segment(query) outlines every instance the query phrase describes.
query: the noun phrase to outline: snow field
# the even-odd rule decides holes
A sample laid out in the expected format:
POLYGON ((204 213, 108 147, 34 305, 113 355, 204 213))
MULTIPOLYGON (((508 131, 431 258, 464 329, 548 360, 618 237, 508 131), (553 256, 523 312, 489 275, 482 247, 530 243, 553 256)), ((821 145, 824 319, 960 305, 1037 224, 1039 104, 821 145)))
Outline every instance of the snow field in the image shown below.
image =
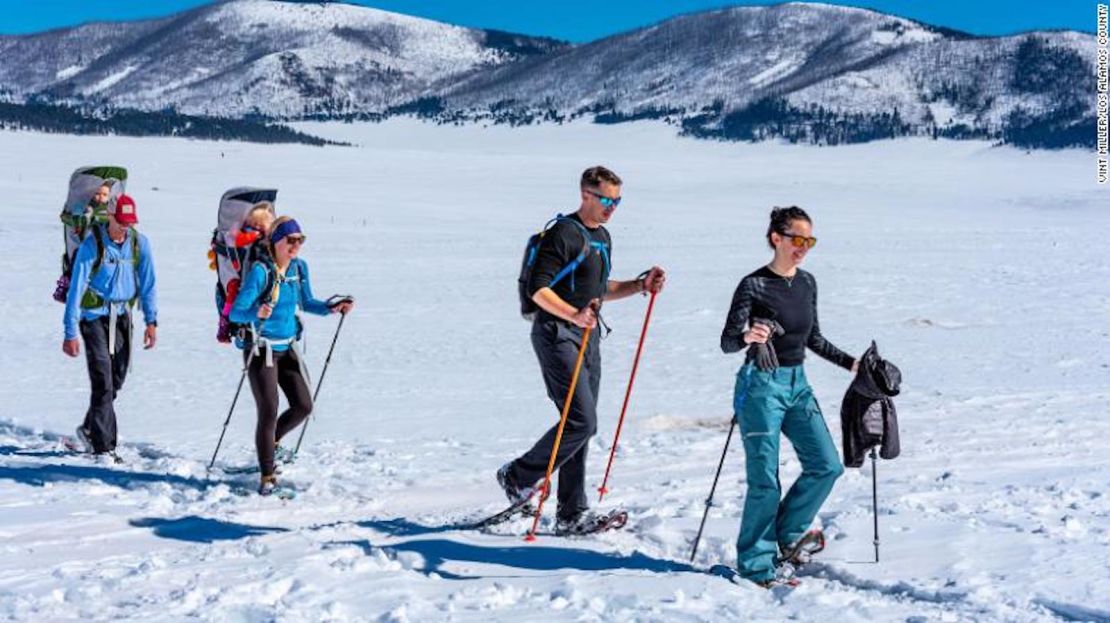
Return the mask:
MULTIPOLYGON (((0 615, 11 620, 329 620, 333 621, 646 620, 1031 621, 1110 620, 1107 436, 1107 266, 1096 238, 1109 221, 1085 152, 1027 153, 976 143, 901 141, 832 149, 688 141, 657 125, 453 128, 396 120, 382 125, 310 124, 309 130, 358 144, 351 149, 0 133, 0 188, 6 200, 0 230, 5 354, 0 367, 0 615), (821 286, 821 326, 828 339, 850 352, 861 352, 872 338, 906 376, 899 399, 904 456, 878 465, 883 562, 873 564, 870 467, 845 473, 820 514, 831 544, 797 590, 783 594, 739 585, 698 572, 714 563, 732 564, 743 495, 743 454, 734 442, 694 567, 686 562, 726 433, 737 358, 721 355, 717 341, 735 283, 769 257, 763 238, 770 206, 796 203, 811 212, 820 242, 806 262, 821 286), (594 539, 523 542, 523 520, 482 535, 442 527, 502 506, 492 475, 500 464, 523 451, 558 415, 545 396, 523 322, 516 316, 515 276, 525 238, 555 212, 575 209, 577 174, 603 162, 625 177, 624 200, 612 223, 615 278, 630 278, 655 262, 669 269, 668 289, 657 302, 606 503, 630 510, 629 527, 594 539), (280 212, 297 216, 309 237, 304 251, 317 295, 353 293, 360 305, 345 324, 301 457, 284 475, 302 491, 292 503, 245 495, 255 477, 204 473, 240 372, 236 354, 214 342, 213 280, 204 256, 218 198, 227 187, 276 185, 280 212), (50 301, 60 245, 57 213, 71 169, 93 163, 124 163, 159 270, 160 342, 155 351, 140 352, 118 405, 124 466, 102 465, 60 453, 58 434, 71 434, 88 400, 84 363, 59 354, 61 306, 50 301)), ((646 302, 631 299, 607 305, 600 432, 591 445, 590 483, 600 484, 646 302)), ((846 373, 812 357, 806 367, 835 440, 846 373)), ((253 462, 253 399, 245 393, 231 423, 220 463, 237 466, 253 462)), ((318 376, 336 320, 308 318, 308 368, 318 376)), ((785 484, 798 475, 799 464, 785 443, 780 470, 785 484)))

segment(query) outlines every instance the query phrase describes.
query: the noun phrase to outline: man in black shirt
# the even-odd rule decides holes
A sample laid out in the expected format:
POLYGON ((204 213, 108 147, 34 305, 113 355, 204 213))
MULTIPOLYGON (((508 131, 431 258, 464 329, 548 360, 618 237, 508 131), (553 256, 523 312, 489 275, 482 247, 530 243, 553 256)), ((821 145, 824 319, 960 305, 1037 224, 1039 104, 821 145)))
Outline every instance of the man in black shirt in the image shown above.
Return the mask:
MULTIPOLYGON (((629 297, 638 293, 661 292, 665 281, 665 270, 655 265, 641 278, 625 281, 609 280, 612 241, 605 227, 620 202, 622 181, 614 172, 599 166, 585 170, 580 181, 581 204, 577 212, 556 222, 541 239, 526 290, 539 308, 530 337, 540 365, 548 395, 560 412, 567 397, 584 329, 596 327, 601 302, 629 297), (572 271, 567 269, 588 245, 590 251, 572 271)), ((591 339, 588 343, 554 466, 559 470, 557 533, 577 532, 595 520, 588 510, 585 481, 588 440, 596 433, 597 421, 596 407, 601 375, 599 340, 591 339)), ((523 455, 505 465, 498 471, 497 477, 512 505, 522 504, 537 492, 539 482, 545 476, 557 432, 557 425, 551 428, 523 455)))

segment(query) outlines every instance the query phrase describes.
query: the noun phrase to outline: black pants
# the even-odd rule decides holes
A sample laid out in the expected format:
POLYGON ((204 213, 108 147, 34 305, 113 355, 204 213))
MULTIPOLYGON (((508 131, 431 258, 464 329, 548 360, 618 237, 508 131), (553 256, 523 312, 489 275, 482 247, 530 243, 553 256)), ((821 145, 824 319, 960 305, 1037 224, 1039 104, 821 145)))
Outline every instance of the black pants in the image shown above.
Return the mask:
MULTIPOLYGON (((591 335, 555 462, 558 472, 558 514, 563 517, 571 517, 588 508, 585 477, 588 443, 597 430, 597 404, 601 375, 601 363, 597 335, 591 335)), ((537 320, 533 325, 531 339, 540 365, 548 395, 560 416, 566 399, 582 339, 583 330, 563 322, 552 320, 537 320)), ((535 443, 530 450, 513 462, 509 475, 516 483, 530 485, 540 480, 545 476, 558 428, 558 422, 535 443)))
POLYGON ((130 315, 122 312, 116 319, 115 353, 109 353, 109 332, 110 318, 106 316, 88 321, 80 321, 79 328, 84 342, 87 365, 91 388, 89 407, 82 425, 90 437, 95 452, 100 453, 115 450, 117 443, 117 420, 114 408, 114 401, 124 382, 129 366, 131 351, 130 315))
MULTIPOLYGON (((312 412, 312 400, 310 388, 301 368, 301 362, 296 351, 291 347, 286 350, 273 353, 273 366, 266 366, 266 349, 260 349, 259 354, 249 361, 248 377, 257 408, 257 422, 255 440, 261 474, 265 476, 273 475, 275 464, 275 446, 289 432, 301 424, 312 412), (289 403, 289 408, 278 417, 279 400, 278 393, 279 386, 289 403)), ((245 360, 250 357, 250 346, 243 351, 245 360)))

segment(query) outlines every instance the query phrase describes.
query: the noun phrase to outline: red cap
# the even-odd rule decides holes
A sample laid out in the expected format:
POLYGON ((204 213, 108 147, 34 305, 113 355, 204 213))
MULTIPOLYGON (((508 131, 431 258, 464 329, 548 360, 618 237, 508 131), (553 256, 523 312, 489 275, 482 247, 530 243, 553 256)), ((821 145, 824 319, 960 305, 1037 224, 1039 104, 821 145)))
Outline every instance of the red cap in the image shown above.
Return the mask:
POLYGON ((123 193, 114 204, 109 204, 108 212, 121 224, 126 225, 133 225, 138 223, 135 201, 129 196, 123 193))

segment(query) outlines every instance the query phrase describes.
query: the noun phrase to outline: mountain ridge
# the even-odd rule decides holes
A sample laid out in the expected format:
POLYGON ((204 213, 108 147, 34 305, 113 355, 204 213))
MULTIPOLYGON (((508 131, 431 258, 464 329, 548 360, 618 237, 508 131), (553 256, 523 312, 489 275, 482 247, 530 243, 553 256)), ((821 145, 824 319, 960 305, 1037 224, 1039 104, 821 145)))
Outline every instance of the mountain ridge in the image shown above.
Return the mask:
POLYGON ((663 118, 694 137, 752 140, 775 138, 829 144, 910 135, 1005 139, 1011 130, 1042 135, 1043 143, 1094 122, 1094 102, 1086 94, 1085 78, 1093 72, 1094 36, 1078 31, 1036 31, 999 37, 980 36, 866 9, 818 3, 790 2, 766 6, 736 6, 678 15, 651 25, 580 44, 499 31, 467 28, 351 4, 260 0, 227 0, 159 19, 124 23, 101 22, 31 35, 0 37, 0 82, 9 86, 0 99, 86 105, 224 117, 278 119, 381 118, 406 113, 442 122, 534 123, 591 116, 602 122, 663 118))

